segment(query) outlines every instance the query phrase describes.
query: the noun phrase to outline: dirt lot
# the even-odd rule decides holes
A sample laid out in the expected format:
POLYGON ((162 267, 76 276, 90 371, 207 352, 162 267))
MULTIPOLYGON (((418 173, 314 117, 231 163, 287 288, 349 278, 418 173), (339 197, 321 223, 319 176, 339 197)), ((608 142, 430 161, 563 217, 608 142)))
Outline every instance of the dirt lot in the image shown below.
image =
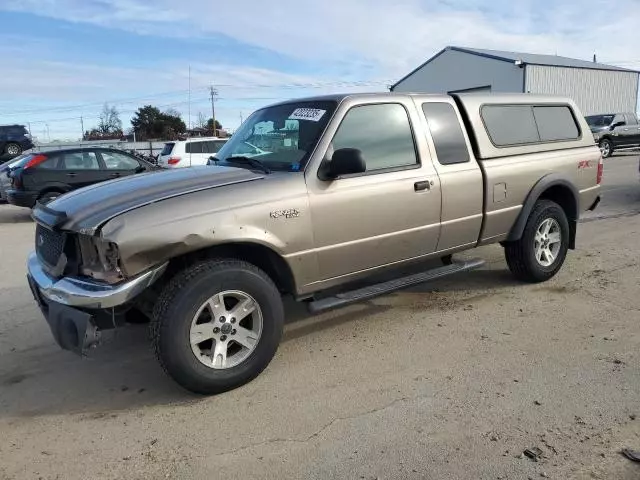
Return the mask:
POLYGON ((637 156, 615 156, 606 164, 605 202, 579 226, 579 246, 556 279, 542 285, 519 285, 507 272, 500 247, 487 247, 472 253, 489 261, 483 270, 419 287, 310 319, 291 304, 284 342, 272 364, 257 380, 238 390, 208 399, 185 393, 164 376, 151 355, 143 326, 121 331, 115 340, 84 361, 56 347, 24 281, 24 260, 32 245, 33 225, 24 211, 0 204, 0 479, 110 479, 167 478, 188 479, 307 478, 402 479, 640 479, 640 464, 633 464, 618 453, 622 447, 640 448, 640 303, 638 243, 640 236, 640 187, 637 176, 637 156), (537 447, 542 451, 538 463, 522 456, 523 450, 537 447))

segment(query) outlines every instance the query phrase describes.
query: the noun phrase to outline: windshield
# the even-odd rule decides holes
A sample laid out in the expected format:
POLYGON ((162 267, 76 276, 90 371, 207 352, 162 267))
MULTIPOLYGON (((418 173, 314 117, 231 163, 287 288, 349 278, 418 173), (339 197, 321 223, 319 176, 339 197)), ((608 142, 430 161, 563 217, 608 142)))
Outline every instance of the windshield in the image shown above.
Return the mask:
POLYGON ((337 104, 332 101, 309 101, 307 102, 298 102, 270 107, 258 111, 250 116, 220 150, 216 155, 219 164, 224 165, 233 163, 233 157, 244 157, 258 160, 270 170, 289 171, 299 171, 304 168, 320 136, 334 112, 337 104))
POLYGON ((585 117, 587 122, 590 127, 600 127, 607 126, 611 125, 612 121, 613 121, 614 115, 594 115, 585 117))

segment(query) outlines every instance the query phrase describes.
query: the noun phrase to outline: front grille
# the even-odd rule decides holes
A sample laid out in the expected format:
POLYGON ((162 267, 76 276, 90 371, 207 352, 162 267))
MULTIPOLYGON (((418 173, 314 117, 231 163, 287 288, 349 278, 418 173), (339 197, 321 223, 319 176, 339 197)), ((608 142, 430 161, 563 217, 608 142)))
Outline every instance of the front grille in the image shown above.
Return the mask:
POLYGON ((64 233, 52 231, 41 225, 37 225, 35 241, 37 254, 39 258, 49 266, 54 267, 58 264, 59 259, 64 250, 65 242, 66 237, 64 233))

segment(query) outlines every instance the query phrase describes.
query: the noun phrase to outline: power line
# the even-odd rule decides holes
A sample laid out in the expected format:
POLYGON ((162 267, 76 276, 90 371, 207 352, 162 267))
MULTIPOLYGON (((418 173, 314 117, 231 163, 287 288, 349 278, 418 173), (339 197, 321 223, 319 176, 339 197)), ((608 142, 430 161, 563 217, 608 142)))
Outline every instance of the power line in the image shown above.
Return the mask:
MULTIPOLYGON (((6 112, 2 112, 2 116, 13 116, 34 114, 42 112, 66 112, 104 105, 105 103, 117 105, 128 104, 167 96, 188 95, 190 90, 178 90, 135 97, 129 97, 67 106, 45 107, 22 110, 14 110, 6 112)), ((217 84, 218 87, 245 89, 251 89, 272 88, 276 89, 341 88, 366 87, 373 86, 387 85, 394 82, 387 80, 383 81, 334 81, 302 83, 274 84, 217 84)), ((208 91, 210 87, 201 87, 192 88, 191 91, 208 91)))

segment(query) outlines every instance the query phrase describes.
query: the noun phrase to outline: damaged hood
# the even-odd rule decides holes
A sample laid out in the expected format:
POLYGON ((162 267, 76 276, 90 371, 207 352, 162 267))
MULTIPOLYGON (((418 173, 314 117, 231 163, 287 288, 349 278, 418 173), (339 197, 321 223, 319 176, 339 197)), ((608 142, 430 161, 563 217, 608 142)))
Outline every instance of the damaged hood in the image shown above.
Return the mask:
POLYGON ((93 234, 104 223, 121 214, 152 203, 191 193, 223 186, 259 180, 265 176, 245 169, 216 166, 203 166, 152 172, 101 183, 74 191, 64 195, 46 206, 37 206, 34 210, 33 215, 36 221, 54 228, 75 231, 86 234, 93 234))

